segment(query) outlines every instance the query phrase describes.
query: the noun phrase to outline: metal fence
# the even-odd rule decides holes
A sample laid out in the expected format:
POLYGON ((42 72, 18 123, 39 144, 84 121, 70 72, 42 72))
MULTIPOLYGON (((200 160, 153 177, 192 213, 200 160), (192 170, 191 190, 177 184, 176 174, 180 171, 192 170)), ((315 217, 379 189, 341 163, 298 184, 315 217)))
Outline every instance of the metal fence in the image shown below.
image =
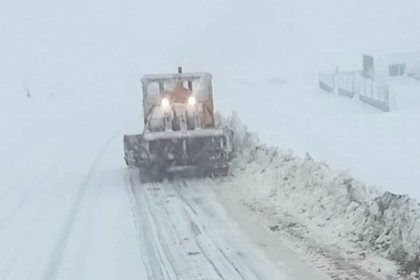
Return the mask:
POLYGON ((337 82, 337 93, 340 95, 347 96, 345 97, 353 98, 355 94, 355 73, 353 72, 346 72, 342 73, 336 73, 335 75, 337 82))
POLYGON ((359 99, 360 101, 383 111, 386 112, 390 111, 390 105, 389 90, 387 84, 378 82, 373 80, 362 77, 358 71, 354 71, 350 72, 336 72, 331 74, 319 73, 319 87, 322 89, 333 93, 351 98, 359 99))
POLYGON ((320 88, 329 92, 334 92, 335 85, 335 81, 334 74, 329 74, 319 72, 319 86, 320 88))
POLYGON ((365 77, 358 76, 355 81, 356 87, 356 93, 359 97, 360 101, 370 105, 383 111, 388 112, 390 111, 390 106, 389 89, 386 83, 379 83, 372 80, 364 78, 365 77))

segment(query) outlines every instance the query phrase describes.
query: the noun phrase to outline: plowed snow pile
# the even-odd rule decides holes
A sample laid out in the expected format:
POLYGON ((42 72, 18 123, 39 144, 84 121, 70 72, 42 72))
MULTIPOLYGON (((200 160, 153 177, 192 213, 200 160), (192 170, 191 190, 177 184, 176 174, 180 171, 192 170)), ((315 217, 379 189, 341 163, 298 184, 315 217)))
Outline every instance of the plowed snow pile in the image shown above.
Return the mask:
MULTIPOLYGON (((401 273, 418 273, 420 246, 420 204, 408 196, 397 195, 388 192, 382 193, 365 185, 346 174, 335 171, 324 163, 315 162, 308 154, 305 158, 296 157, 292 153, 261 145, 256 136, 248 132, 235 115, 226 120, 227 125, 234 129, 236 153, 233 171, 234 175, 229 183, 229 189, 235 192, 239 201, 250 210, 261 213, 270 212, 271 217, 275 217, 276 223, 269 226, 272 231, 286 230, 297 236, 311 238, 321 244, 341 247, 356 248, 362 257, 377 254, 401 265, 401 273)), ((370 269, 385 271, 387 267, 378 267, 370 269)))

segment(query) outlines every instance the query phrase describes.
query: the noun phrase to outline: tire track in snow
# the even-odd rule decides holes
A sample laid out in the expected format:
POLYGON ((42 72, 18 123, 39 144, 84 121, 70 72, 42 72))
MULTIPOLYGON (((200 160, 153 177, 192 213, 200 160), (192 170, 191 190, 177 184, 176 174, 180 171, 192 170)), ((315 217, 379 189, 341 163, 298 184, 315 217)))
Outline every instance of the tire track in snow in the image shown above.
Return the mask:
MULTIPOLYGON (((142 256, 144 264, 147 269, 149 278, 158 280, 165 279, 209 279, 207 280, 224 279, 210 270, 211 265, 199 255, 196 255, 197 247, 186 249, 182 241, 185 241, 186 232, 177 228, 177 221, 174 221, 172 216, 179 217, 174 209, 167 209, 162 201, 166 199, 166 193, 163 189, 163 184, 156 184, 140 185, 140 181, 131 179, 131 188, 135 201, 134 208, 136 220, 139 224, 137 227, 140 238, 139 247, 143 254, 142 256), (154 195, 147 193, 159 189, 160 196, 151 197, 154 195), (148 228, 152 228, 154 234, 150 237, 148 228), (144 215, 144 213, 155 213, 155 215, 144 215), (169 270, 173 273, 162 273, 169 270), (141 188, 136 192, 136 187, 141 188)), ((182 206, 177 204, 176 207, 182 210, 182 206)))
MULTIPOLYGON (((143 261, 150 279, 241 279, 258 279, 255 273, 241 262, 239 257, 233 253, 228 257, 221 244, 227 248, 231 248, 219 233, 213 231, 208 232, 205 225, 206 214, 200 210, 200 205, 193 205, 182 190, 182 182, 171 184, 166 183, 141 185, 137 174, 131 173, 129 179, 129 188, 131 200, 133 204, 134 217, 139 237, 139 248, 142 254, 143 261), (212 239, 216 237, 218 241, 212 239)), ((223 224, 211 224, 212 228, 222 228, 223 224)))
POLYGON ((61 233, 57 241, 50 259, 51 260, 48 267, 46 268, 43 279, 48 280, 56 280, 61 266, 63 256, 65 252, 76 218, 80 211, 84 196, 89 186, 89 184, 96 170, 97 165, 100 161, 113 140, 115 139, 116 135, 115 135, 109 139, 102 148, 94 160, 92 165, 80 187, 76 195, 76 200, 72 207, 64 225, 61 231, 61 233))
MULTIPOLYGON (((184 191, 189 189, 188 188, 188 184, 184 182, 180 185, 180 187, 176 189, 181 199, 185 204, 195 215, 196 216, 198 216, 200 211, 200 207, 197 202, 197 200, 191 199, 192 200, 187 199, 185 195, 189 192, 184 191)), ((250 270, 248 273, 248 278, 245 277, 238 267, 226 254, 219 244, 216 244, 216 242, 212 242, 215 247, 217 251, 232 268, 237 274, 240 278, 241 279, 250 279, 249 276, 253 277, 253 279, 257 279, 257 277, 254 272, 250 270)), ((207 233, 207 232, 204 225, 201 225, 202 229, 199 228, 201 232, 207 233)), ((245 271, 247 268, 242 267, 245 271)), ((199 240, 195 241, 199 244, 199 240)), ((210 238, 208 238, 208 240, 213 240, 210 238)), ((193 219, 192 215, 191 217, 190 215, 191 219, 193 219)))
MULTIPOLYGON (((202 234, 199 226, 194 221, 190 219, 189 214, 185 211, 185 207, 182 207, 182 201, 176 196, 170 195, 174 198, 176 198, 181 205, 176 207, 180 209, 180 213, 178 217, 182 215, 185 219, 186 226, 182 229, 188 229, 187 233, 184 230, 183 234, 193 238, 194 243, 188 246, 189 248, 182 247, 180 251, 189 257, 184 260, 184 261, 190 264, 190 274, 193 274, 187 278, 190 279, 226 279, 213 260, 209 257, 201 244, 197 242, 195 237, 202 234), (190 254, 197 255, 193 258, 190 254), (201 258, 202 255, 205 258, 201 258)), ((171 223, 171 226, 179 236, 181 231, 177 225, 179 222, 175 217, 173 209, 169 209, 167 204, 163 202, 162 207, 171 223)), ((165 199, 168 195, 167 187, 171 190, 178 188, 178 185, 170 185, 166 184, 161 187, 163 193, 166 194, 161 198, 165 199)))
POLYGON ((129 195, 131 199, 134 219, 137 232, 140 238, 139 245, 139 251, 142 253, 141 256, 148 275, 148 279, 174 279, 172 275, 176 276, 175 272, 171 274, 168 272, 174 268, 167 268, 167 264, 172 264, 167 259, 165 252, 169 252, 161 247, 164 240, 160 233, 156 227, 156 223, 150 212, 150 205, 144 196, 144 192, 139 193, 140 201, 138 201, 138 195, 137 197, 136 187, 143 187, 140 183, 139 174, 134 172, 134 171, 130 173, 129 180, 129 195), (146 252, 146 257, 144 253, 144 252, 146 252))

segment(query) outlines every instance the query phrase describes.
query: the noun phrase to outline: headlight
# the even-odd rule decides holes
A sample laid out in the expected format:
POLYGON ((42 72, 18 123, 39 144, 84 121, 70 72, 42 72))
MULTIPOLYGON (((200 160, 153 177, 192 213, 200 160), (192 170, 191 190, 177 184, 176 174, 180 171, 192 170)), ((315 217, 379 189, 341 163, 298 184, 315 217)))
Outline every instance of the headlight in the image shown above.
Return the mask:
POLYGON ((165 108, 169 107, 170 103, 169 99, 167 98, 162 98, 161 101, 161 106, 165 108))
POLYGON ((188 99, 188 104, 192 106, 196 104, 196 98, 194 96, 190 96, 188 99))

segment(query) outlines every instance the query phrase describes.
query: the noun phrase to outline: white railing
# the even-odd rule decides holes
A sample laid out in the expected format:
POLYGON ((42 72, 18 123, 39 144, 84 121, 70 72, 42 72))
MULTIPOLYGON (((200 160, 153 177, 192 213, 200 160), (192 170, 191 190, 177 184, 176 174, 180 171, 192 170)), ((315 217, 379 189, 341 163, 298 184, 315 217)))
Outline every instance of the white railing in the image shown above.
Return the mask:
POLYGON ((337 93, 340 95, 346 96, 352 98, 354 97, 355 93, 355 78, 356 72, 346 72, 342 73, 335 73, 335 75, 337 82, 337 93))
POLYGON ((334 74, 321 73, 320 71, 319 76, 319 87, 324 90, 331 92, 333 92, 335 87, 335 81, 334 74))
POLYGON ((361 101, 379 109, 386 112, 390 111, 390 106, 389 91, 388 87, 385 83, 381 83, 359 76, 356 80, 357 87, 356 88, 358 96, 361 101))
POLYGON ((380 83, 376 81, 362 77, 359 72, 352 71, 354 72, 336 72, 331 74, 319 73, 319 85, 321 89, 351 98, 355 98, 369 105, 386 112, 390 111, 390 100, 388 87, 386 83, 380 83))

